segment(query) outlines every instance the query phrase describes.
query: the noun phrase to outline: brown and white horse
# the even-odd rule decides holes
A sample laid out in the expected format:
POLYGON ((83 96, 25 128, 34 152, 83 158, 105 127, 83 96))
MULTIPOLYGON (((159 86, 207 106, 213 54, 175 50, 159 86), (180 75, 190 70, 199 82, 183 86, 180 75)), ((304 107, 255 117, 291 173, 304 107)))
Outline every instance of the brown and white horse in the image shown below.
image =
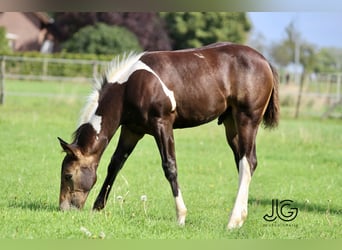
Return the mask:
POLYGON ((73 142, 69 144, 59 138, 60 143, 66 155, 62 163, 60 197, 60 209, 82 208, 92 187, 96 181, 96 172, 101 156, 117 129, 121 126, 119 141, 108 168, 107 176, 93 206, 95 210, 103 209, 116 176, 140 139, 146 134, 153 136, 159 149, 165 177, 169 181, 175 201, 178 223, 184 225, 187 211, 177 179, 177 168, 174 143, 173 129, 197 126, 218 118, 218 124, 224 124, 227 141, 233 152, 239 175, 239 185, 236 200, 228 222, 228 229, 240 227, 246 219, 249 185, 257 164, 255 141, 259 125, 263 121, 265 127, 275 127, 278 122, 279 113, 278 96, 278 82, 277 73, 266 59, 256 51, 246 46, 228 43, 217 43, 200 48, 172 51, 147 52, 139 54, 132 54, 112 61, 102 78, 97 83, 81 118, 80 125, 74 134, 73 142))

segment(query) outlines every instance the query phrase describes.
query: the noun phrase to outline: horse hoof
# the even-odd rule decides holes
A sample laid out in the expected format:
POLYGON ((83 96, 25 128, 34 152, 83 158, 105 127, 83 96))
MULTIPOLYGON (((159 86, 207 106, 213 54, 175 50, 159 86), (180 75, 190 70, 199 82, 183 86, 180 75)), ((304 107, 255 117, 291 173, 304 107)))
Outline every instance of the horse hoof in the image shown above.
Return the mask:
POLYGON ((241 221, 230 221, 227 226, 227 229, 230 230, 238 229, 239 228, 243 225, 244 221, 240 220, 241 221))
POLYGON ((229 230, 237 229, 241 227, 245 221, 247 217, 247 213, 244 209, 239 217, 233 214, 231 216, 228 223, 227 228, 229 230))
POLYGON ((185 216, 177 219, 178 221, 178 225, 182 227, 185 226, 185 216))
POLYGON ((100 203, 95 203, 93 206, 93 210, 95 211, 99 211, 103 209, 104 208, 104 204, 100 203))

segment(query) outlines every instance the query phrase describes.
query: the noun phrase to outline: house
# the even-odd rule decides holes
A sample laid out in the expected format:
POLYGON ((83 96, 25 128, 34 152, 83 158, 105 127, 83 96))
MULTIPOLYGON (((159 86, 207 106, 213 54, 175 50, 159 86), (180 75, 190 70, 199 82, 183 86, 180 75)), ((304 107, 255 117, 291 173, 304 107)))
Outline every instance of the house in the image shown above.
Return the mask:
POLYGON ((53 19, 49 17, 46 13, 42 12, 0 12, 0 27, 4 27, 7 33, 6 36, 9 41, 10 47, 15 51, 39 51, 43 53, 50 53, 58 50, 55 37, 53 30, 55 28, 53 24, 53 19))

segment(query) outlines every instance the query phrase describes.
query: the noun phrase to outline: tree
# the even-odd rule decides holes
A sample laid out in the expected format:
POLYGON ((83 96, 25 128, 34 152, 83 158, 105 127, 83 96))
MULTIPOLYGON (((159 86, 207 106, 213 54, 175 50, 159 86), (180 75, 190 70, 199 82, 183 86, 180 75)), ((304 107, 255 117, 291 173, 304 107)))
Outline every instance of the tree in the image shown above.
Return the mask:
POLYGON ((61 42, 63 42, 71 38, 75 32, 84 27, 90 25, 94 25, 99 22, 105 23, 112 26, 114 25, 127 28, 136 35, 142 48, 145 50, 171 50, 171 45, 170 40, 166 31, 165 30, 165 25, 164 20, 156 13, 148 12, 137 12, 139 13, 131 12, 71 12, 61 13, 57 12, 52 16, 55 20, 54 26, 58 27, 59 32, 58 36, 61 42))
POLYGON ((316 50, 315 46, 307 42, 303 42, 300 47, 299 50, 300 48, 299 60, 301 64, 306 72, 306 73, 313 72, 317 61, 316 60, 316 50))
POLYGON ((280 66, 285 67, 292 62, 294 62, 294 47, 290 42, 285 40, 278 43, 273 44, 271 47, 271 55, 275 62, 280 65, 280 66))
POLYGON ((342 49, 330 48, 321 48, 316 55, 316 62, 314 67, 314 71, 318 73, 322 72, 325 73, 332 72, 330 73, 338 72, 342 70, 342 60, 341 62, 342 54, 342 49))
POLYGON ((285 28, 286 37, 285 39, 279 42, 272 45, 271 48, 271 55, 273 58, 279 65, 284 67, 291 63, 295 63, 295 56, 296 42, 298 47, 301 38, 299 32, 295 29, 294 22, 290 22, 290 24, 285 28))
POLYGON ((0 27, 0 53, 9 53, 11 51, 10 48, 8 41, 6 37, 6 31, 4 27, 0 27))
POLYGON ((282 41, 274 45, 271 50, 271 53, 274 59, 278 64, 282 66, 286 66, 291 63, 295 64, 297 68, 301 65, 302 67, 302 71, 300 74, 296 74, 296 83, 299 83, 298 97, 296 103, 295 116, 297 119, 299 115, 299 111, 304 83, 305 78, 308 73, 313 71, 316 62, 315 55, 315 47, 312 45, 304 41, 300 36, 300 32, 296 29, 293 21, 288 24, 285 30, 287 37, 282 41))
POLYGON ((266 40, 265 35, 260 32, 252 32, 249 36, 247 43, 247 45, 248 45, 253 48, 260 52, 261 54, 266 55, 268 52, 268 47, 266 44, 266 40))
POLYGON ((286 38, 279 42, 272 45, 271 50, 271 55, 275 62, 284 67, 292 63, 300 63, 305 71, 308 72, 313 70, 315 63, 315 53, 316 55, 315 47, 311 44, 305 41, 301 38, 300 33, 295 27, 295 22, 291 21, 285 30, 286 34, 286 38))
POLYGON ((173 43, 173 49, 179 49, 193 47, 199 47, 208 44, 220 41, 228 41, 238 43, 244 43, 246 40, 248 32, 251 27, 251 25, 245 13, 227 12, 169 12, 159 14, 165 19, 168 31, 173 43))
POLYGON ((104 22, 108 24, 121 26, 125 27, 134 33, 138 38, 140 43, 144 50, 148 50, 152 51, 159 50, 171 50, 171 42, 169 37, 166 31, 165 23, 163 19, 157 13, 151 12, 111 12, 103 12, 98 14, 99 21, 104 22))
POLYGON ((121 53, 125 51, 140 51, 142 50, 136 37, 133 33, 129 31, 125 28, 116 26, 111 26, 101 23, 96 23, 94 26, 90 25, 83 28, 78 31, 67 41, 63 44, 63 48, 68 52, 81 53, 106 54, 116 54, 121 53))

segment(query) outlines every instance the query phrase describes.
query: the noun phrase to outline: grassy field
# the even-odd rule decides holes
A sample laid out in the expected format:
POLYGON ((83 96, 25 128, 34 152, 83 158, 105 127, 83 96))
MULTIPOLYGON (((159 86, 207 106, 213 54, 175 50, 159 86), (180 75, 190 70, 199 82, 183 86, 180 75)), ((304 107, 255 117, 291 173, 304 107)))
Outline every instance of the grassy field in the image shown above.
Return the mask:
POLYGON ((59 212, 58 207, 60 176, 60 166, 63 155, 57 140, 57 135, 69 141, 77 123, 78 117, 90 87, 86 84, 49 83, 18 81, 7 81, 5 105, 0 107, 0 239, 84 239, 88 238, 103 239, 331 239, 342 238, 342 146, 342 120, 303 119, 299 120, 283 117, 278 129, 271 131, 260 129, 257 140, 258 166, 251 183, 249 206, 249 217, 241 230, 225 231, 229 213, 235 199, 238 178, 231 151, 225 142, 224 129, 215 122, 197 128, 175 131, 176 148, 179 170, 179 179, 188 212, 186 227, 180 228, 176 223, 174 204, 169 185, 163 174, 157 149, 152 138, 147 136, 140 142, 118 177, 105 209, 100 212, 92 212, 91 207, 105 177, 107 165, 117 140, 117 134, 113 139, 102 159, 98 172, 98 181, 90 194, 83 211, 59 212), (284 222, 278 219, 272 223, 265 221, 262 216, 271 212, 271 199, 292 199, 299 215, 291 222, 284 222), (140 199, 144 194, 147 198, 146 203, 140 199), (124 197, 120 202, 119 196, 124 197))

